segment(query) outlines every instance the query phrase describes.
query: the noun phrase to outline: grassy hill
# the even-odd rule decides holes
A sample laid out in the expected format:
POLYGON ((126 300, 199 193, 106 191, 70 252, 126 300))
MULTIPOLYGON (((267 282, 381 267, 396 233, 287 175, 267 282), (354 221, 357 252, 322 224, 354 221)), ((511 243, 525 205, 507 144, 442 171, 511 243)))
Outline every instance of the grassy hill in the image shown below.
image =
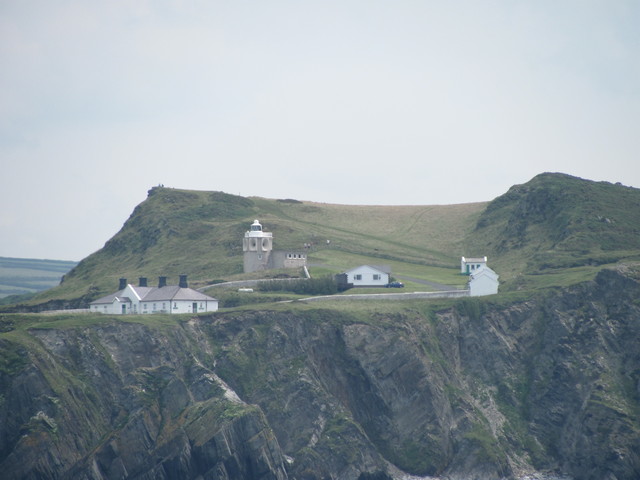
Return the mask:
POLYGON ((63 284, 37 296, 32 302, 43 302, 53 299, 81 299, 87 301, 117 289, 119 277, 134 281, 144 275, 152 285, 160 275, 168 276, 170 282, 176 282, 179 274, 188 273, 190 286, 199 287, 218 282, 246 278, 242 271, 242 236, 255 218, 259 218, 266 231, 274 232, 274 249, 302 249, 304 244, 312 244, 307 256, 314 275, 337 272, 362 264, 390 264, 394 275, 427 280, 461 287, 467 280, 458 273, 460 256, 488 255, 490 264, 501 276, 501 292, 572 283, 591 277, 605 264, 640 259, 640 190, 607 183, 589 181, 561 174, 541 174, 525 184, 512 187, 508 192, 490 202, 440 206, 354 206, 236 196, 220 192, 189 191, 158 187, 149 191, 148 198, 135 209, 120 231, 99 251, 86 258, 66 276, 63 284))
POLYGON ((13 296, 33 293, 49 289, 59 284, 62 276, 72 269, 78 262, 66 261, 0 257, 0 299, 13 296))
POLYGON ((640 259, 640 190, 606 182, 594 182, 562 174, 545 173, 537 176, 526 184, 513 186, 509 191, 489 204, 478 220, 476 228, 469 239, 477 242, 492 260, 492 264, 506 278, 513 280, 511 288, 559 283, 564 284, 590 276, 604 265, 640 259))

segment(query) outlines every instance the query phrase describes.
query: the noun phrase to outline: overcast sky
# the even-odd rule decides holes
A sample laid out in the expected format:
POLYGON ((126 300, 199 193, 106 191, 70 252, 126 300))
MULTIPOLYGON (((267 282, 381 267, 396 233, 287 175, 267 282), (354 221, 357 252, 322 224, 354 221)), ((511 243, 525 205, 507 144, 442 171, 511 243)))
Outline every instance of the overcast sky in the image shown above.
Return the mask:
POLYGON ((541 172, 553 171, 640 187, 640 2, 636 0, 431 1, 427 0, 253 1, 132 1, 0 0, 0 256, 79 260, 104 246, 154 185, 256 196, 349 204, 445 204, 488 201, 541 172))

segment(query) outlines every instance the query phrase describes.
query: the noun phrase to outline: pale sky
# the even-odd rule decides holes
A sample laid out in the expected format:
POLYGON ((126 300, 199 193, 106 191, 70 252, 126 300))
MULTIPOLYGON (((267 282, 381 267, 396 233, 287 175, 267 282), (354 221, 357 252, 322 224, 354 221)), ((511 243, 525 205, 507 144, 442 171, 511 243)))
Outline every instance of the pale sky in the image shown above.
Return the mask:
POLYGON ((426 205, 488 201, 545 170, 640 187, 640 0, 462 1, 451 0, 229 1, 134 1, 0 0, 0 256, 79 260, 97 250, 114 235, 153 185, 255 196, 347 204, 426 205))

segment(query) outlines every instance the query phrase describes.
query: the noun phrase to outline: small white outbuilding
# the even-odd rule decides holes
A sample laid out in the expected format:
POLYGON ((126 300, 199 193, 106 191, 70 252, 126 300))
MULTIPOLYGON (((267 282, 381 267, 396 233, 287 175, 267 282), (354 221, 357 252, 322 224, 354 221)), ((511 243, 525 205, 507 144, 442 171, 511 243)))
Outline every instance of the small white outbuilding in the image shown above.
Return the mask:
POLYGON ((461 259, 461 273, 467 275, 471 274, 478 270, 487 266, 487 257, 466 257, 462 256, 461 259))
POLYGON ((470 296, 481 296, 497 294, 498 293, 499 283, 498 279, 499 275, 490 268, 485 266, 474 271, 470 276, 469 283, 468 282, 469 288, 470 296))

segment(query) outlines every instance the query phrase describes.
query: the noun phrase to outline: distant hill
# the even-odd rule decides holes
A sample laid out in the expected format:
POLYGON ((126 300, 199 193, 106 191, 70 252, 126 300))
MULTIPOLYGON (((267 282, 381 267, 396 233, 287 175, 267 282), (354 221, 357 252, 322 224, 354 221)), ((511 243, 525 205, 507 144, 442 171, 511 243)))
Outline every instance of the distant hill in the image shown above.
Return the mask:
POLYGON ((62 285, 38 295, 33 303, 65 299, 76 305, 115 290, 121 276, 133 281, 144 275, 152 284, 157 276, 167 276, 175 282, 179 274, 188 273, 190 286, 200 287, 221 281, 247 278, 242 272, 242 236, 254 219, 260 219, 266 231, 273 232, 275 249, 302 249, 304 244, 312 244, 308 254, 313 274, 335 273, 360 264, 390 264, 394 274, 460 286, 466 281, 458 272, 460 256, 488 255, 490 266, 500 273, 502 292, 574 283, 592 277, 604 264, 640 260, 640 190, 620 185, 586 180, 562 174, 544 173, 521 185, 517 185, 491 202, 438 206, 355 206, 237 196, 219 192, 190 191, 159 187, 151 189, 146 200, 137 206, 120 231, 97 252, 83 260, 66 276, 62 285))
POLYGON ((0 299, 10 296, 33 293, 51 288, 58 285, 63 275, 68 272, 77 265, 77 262, 67 261, 16 258, 0 257, 0 299))

